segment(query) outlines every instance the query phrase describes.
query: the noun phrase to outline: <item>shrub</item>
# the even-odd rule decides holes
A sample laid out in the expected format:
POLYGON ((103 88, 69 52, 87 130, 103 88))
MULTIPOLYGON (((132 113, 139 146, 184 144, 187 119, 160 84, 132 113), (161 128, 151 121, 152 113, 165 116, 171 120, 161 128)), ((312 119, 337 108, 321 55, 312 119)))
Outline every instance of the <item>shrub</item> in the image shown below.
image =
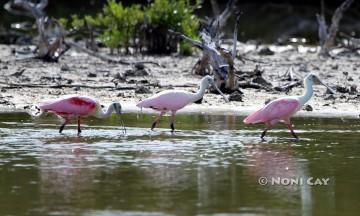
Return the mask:
POLYGON ((129 7, 123 7, 121 2, 117 3, 116 0, 108 0, 107 5, 103 9, 103 13, 99 17, 101 23, 105 28, 104 34, 101 34, 100 38, 108 47, 112 49, 116 48, 121 43, 125 48, 128 53, 129 43, 131 38, 133 38, 137 24, 143 21, 144 15, 140 5, 133 5, 129 7))
MULTIPOLYGON (((129 52, 129 47, 133 44, 139 43, 144 44, 149 52, 162 54, 177 51, 178 40, 168 33, 169 28, 181 32, 195 39, 199 21, 193 14, 195 10, 200 4, 199 0, 192 6, 188 0, 155 0, 150 4, 144 7, 138 4, 134 4, 128 7, 124 7, 121 2, 114 0, 108 0, 101 12, 94 16, 87 15, 81 18, 76 15, 72 16, 70 20, 62 18, 61 22, 64 26, 72 28, 76 30, 86 30, 85 32, 92 35, 93 31, 99 31, 98 39, 102 41, 112 52, 121 45, 125 48, 126 52, 129 52)), ((191 54, 191 46, 182 41, 180 44, 180 53, 185 54, 191 54)))
POLYGON ((145 9, 145 13, 148 19, 150 25, 157 26, 163 26, 172 29, 176 31, 180 31, 190 36, 194 36, 196 34, 196 30, 199 22, 197 18, 193 15, 194 11, 199 5, 200 1, 196 1, 195 5, 191 5, 188 0, 156 0, 152 3, 145 9))
MULTIPOLYGON (((181 32, 191 37, 196 37, 196 30, 198 27, 199 21, 193 14, 195 9, 200 5, 200 1, 196 1, 195 5, 191 5, 187 0, 156 0, 145 8, 145 12, 147 20, 148 27, 150 30, 150 35, 147 37, 156 37, 159 39, 163 40, 163 43, 149 44, 150 51, 164 53, 176 51, 176 47, 175 47, 175 51, 172 43, 174 39, 175 46, 177 45, 177 40, 169 35, 167 30, 170 29, 181 32), (156 45, 160 47, 151 47, 156 45)), ((191 53, 191 47, 180 43, 180 53, 191 53), (187 49, 187 51, 183 50, 181 49, 187 49)))

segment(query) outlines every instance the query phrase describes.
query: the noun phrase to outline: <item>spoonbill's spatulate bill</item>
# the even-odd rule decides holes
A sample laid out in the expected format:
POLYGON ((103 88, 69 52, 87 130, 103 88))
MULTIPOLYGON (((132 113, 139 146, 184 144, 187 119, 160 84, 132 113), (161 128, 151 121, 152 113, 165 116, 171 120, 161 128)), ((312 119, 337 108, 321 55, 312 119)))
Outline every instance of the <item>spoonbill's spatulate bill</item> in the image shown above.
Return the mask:
POLYGON ((267 131, 271 129, 276 123, 280 122, 284 122, 287 126, 294 137, 298 140, 298 136, 295 133, 291 124, 290 119, 295 113, 301 109, 308 100, 310 100, 313 94, 313 86, 314 82, 318 82, 323 85, 327 87, 332 93, 336 92, 322 82, 316 74, 310 73, 304 78, 304 82, 305 90, 304 94, 300 96, 294 96, 284 97, 274 100, 267 104, 263 107, 255 112, 251 114, 244 119, 244 123, 248 124, 261 123, 265 123, 267 127, 265 129, 261 135, 262 140, 263 139, 267 131))
POLYGON ((205 90, 212 84, 216 90, 221 94, 226 102, 228 102, 228 100, 224 94, 215 86, 214 79, 210 76, 205 76, 201 81, 199 90, 195 93, 185 91, 181 90, 166 90, 158 93, 138 103, 137 106, 141 108, 151 108, 155 110, 160 111, 160 113, 153 123, 151 129, 153 130, 159 122, 161 117, 167 112, 171 112, 171 121, 170 126, 173 132, 175 130, 174 125, 176 112, 184 107, 189 104, 197 101, 202 98, 205 93, 205 90))
POLYGON ((62 132, 66 124, 68 124, 71 119, 77 119, 77 124, 78 136, 81 132, 80 123, 81 117, 92 116, 99 118, 104 118, 108 117, 111 113, 115 111, 117 115, 121 116, 121 107, 120 103, 113 103, 109 106, 105 112, 102 109, 101 105, 94 99, 90 97, 86 96, 78 96, 71 95, 65 96, 60 98, 43 102, 37 107, 43 112, 51 112, 65 119, 64 123, 60 126, 59 133, 63 133, 62 132))

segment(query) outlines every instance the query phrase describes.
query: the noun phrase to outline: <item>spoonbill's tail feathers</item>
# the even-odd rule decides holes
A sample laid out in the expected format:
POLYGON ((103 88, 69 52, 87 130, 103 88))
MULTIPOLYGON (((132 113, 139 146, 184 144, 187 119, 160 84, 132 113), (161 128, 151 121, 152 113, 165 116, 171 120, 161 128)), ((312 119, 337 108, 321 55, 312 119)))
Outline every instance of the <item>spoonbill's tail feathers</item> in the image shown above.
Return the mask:
POLYGON ((261 118, 260 120, 259 115, 262 110, 260 109, 252 113, 243 120, 244 123, 247 124, 252 124, 261 122, 261 118))

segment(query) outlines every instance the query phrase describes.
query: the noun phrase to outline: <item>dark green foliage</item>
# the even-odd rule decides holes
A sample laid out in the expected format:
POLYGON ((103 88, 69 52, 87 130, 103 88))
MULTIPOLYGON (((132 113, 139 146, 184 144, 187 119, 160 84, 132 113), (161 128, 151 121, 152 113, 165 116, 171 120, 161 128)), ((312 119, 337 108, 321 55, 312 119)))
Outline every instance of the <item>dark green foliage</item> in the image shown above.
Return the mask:
MULTIPOLYGON (((158 41, 163 41, 163 43, 159 43, 149 44, 148 47, 152 52, 159 53, 168 53, 173 51, 175 46, 177 46, 178 42, 175 38, 171 37, 166 30, 170 29, 181 32, 191 37, 196 37, 196 30, 198 26, 199 21, 194 15, 194 11, 200 4, 199 0, 194 6, 190 5, 189 1, 185 0, 156 0, 148 6, 145 10, 147 21, 149 25, 147 29, 152 31, 148 37, 156 37, 152 40, 158 39, 158 41)), ((181 43, 180 46, 180 52, 183 54, 191 54, 191 47, 181 43)))
POLYGON ((130 39, 134 37, 136 25, 144 20, 144 14, 142 10, 140 5, 133 5, 129 7, 124 7, 121 2, 117 3, 116 0, 108 0, 108 4, 103 8, 103 13, 98 15, 98 20, 105 30, 100 36, 101 41, 105 43, 108 48, 112 49, 117 48, 120 44, 124 46, 128 52, 129 45, 130 39))
MULTIPOLYGON (((60 19, 64 26, 77 30, 90 32, 97 31, 97 38, 103 42, 112 51, 120 47, 124 47, 126 52, 129 52, 129 47, 133 47, 136 51, 140 51, 144 45, 148 52, 159 53, 168 53, 176 51, 179 44, 177 39, 173 37, 168 33, 168 29, 172 29, 183 33, 191 37, 196 37, 196 31, 199 21, 194 15, 194 10, 200 5, 199 1, 192 5, 186 0, 156 0, 150 4, 144 7, 140 5, 134 4, 128 7, 124 7, 121 2, 114 0, 108 0, 101 12, 94 16, 85 16, 81 18, 75 15, 69 20, 60 19)), ((180 52, 183 54, 191 54, 191 46, 190 46, 181 41, 180 46, 180 52)))

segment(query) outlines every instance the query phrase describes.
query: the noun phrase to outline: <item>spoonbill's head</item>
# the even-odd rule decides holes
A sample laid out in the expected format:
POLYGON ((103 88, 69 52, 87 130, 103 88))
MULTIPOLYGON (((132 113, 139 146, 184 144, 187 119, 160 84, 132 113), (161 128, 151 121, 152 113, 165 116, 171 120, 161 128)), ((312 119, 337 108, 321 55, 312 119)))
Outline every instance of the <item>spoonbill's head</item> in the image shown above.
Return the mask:
POLYGON ((121 103, 116 102, 114 103, 112 103, 113 108, 115 112, 117 115, 121 115, 122 113, 122 108, 120 104, 121 103))
POLYGON ((228 98, 224 95, 216 85, 215 82, 214 78, 208 75, 204 77, 201 81, 201 86, 205 86, 203 87, 207 88, 211 86, 213 86, 222 96, 225 101, 225 102, 229 102, 228 98))
POLYGON ((122 112, 122 108, 120 103, 116 102, 111 104, 113 105, 112 106, 116 114, 118 115, 118 119, 121 126, 122 126, 123 134, 126 134, 126 127, 125 129, 124 121, 123 121, 121 116, 122 112))
POLYGON ((320 84, 324 86, 333 94, 334 94, 337 92, 331 88, 320 79, 319 76, 314 73, 310 73, 305 77, 304 82, 306 86, 312 86, 314 84, 320 84))
POLYGON ((204 77, 203 77, 201 81, 201 84, 199 85, 203 85, 206 89, 207 88, 212 85, 216 85, 215 84, 214 78, 208 75, 204 77))

